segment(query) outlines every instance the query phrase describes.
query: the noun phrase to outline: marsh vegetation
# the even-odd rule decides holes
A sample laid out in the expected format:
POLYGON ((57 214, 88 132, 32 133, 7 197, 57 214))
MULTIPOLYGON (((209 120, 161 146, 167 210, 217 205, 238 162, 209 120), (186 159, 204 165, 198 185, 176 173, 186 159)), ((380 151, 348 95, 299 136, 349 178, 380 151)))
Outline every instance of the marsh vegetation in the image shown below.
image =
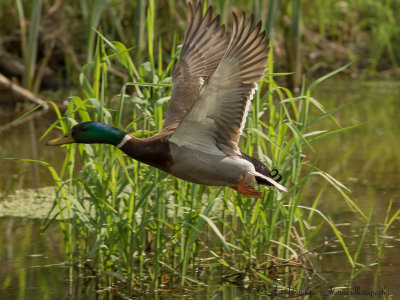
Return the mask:
MULTIPOLYGON (((374 234, 369 233, 373 215, 371 207, 355 199, 348 188, 360 179, 355 173, 348 177, 345 165, 338 173, 337 164, 329 165, 327 161, 339 158, 338 152, 343 146, 336 136, 350 136, 359 129, 363 119, 353 119, 354 104, 333 100, 328 102, 324 94, 316 96, 320 85, 330 81, 339 72, 357 75, 396 67, 399 54, 396 50, 398 24, 392 13, 397 4, 388 0, 384 4, 366 0, 347 2, 327 1, 315 3, 273 0, 242 2, 213 1, 216 9, 228 23, 230 7, 255 12, 272 35, 268 69, 255 95, 241 142, 241 150, 258 158, 270 167, 279 169, 289 193, 265 189, 262 199, 249 199, 228 189, 196 185, 171 177, 160 171, 131 159, 115 148, 107 145, 69 145, 57 155, 63 163, 36 159, 26 159, 13 164, 28 162, 47 170, 55 185, 54 205, 41 230, 60 226, 70 279, 86 278, 99 289, 111 289, 113 293, 129 296, 154 290, 166 291, 174 289, 214 285, 215 281, 253 287, 266 285, 307 290, 329 285, 317 269, 321 264, 319 254, 333 246, 350 272, 346 275, 349 282, 374 265, 384 244, 378 237, 389 233, 399 213, 396 195, 386 201, 384 217, 374 234), (340 210, 332 209, 333 204, 352 216, 361 232, 357 237, 342 234, 340 210), (362 248, 376 239, 376 255, 363 256, 362 248), (359 25, 337 21, 348 18, 359 25), (328 157, 319 161, 320 153, 329 153, 328 157), (372 21, 370 16, 375 10, 380 12, 372 21), (347 66, 348 61, 359 57, 357 62, 347 66), (304 75, 320 75, 318 80, 304 75), (360 33, 364 38, 360 47, 360 33), (368 63, 361 55, 368 55, 368 63)), ((59 83, 73 86, 73 92, 68 92, 64 107, 53 101, 48 102, 49 109, 56 111, 56 119, 40 136, 41 141, 68 130, 78 122, 93 120, 113 125, 140 137, 148 136, 161 129, 171 90, 171 72, 179 55, 181 39, 185 23, 185 4, 176 2, 136 1, 131 9, 116 1, 71 1, 68 5, 35 0, 29 5, 20 0, 15 3, 4 1, 2 12, 10 11, 17 12, 21 38, 14 45, 19 45, 24 63, 21 73, 23 85, 37 93, 43 86, 46 66, 59 72, 59 83), (55 27, 52 18, 62 20, 60 29, 55 27), (125 26, 133 19, 136 25, 125 26), (26 26, 26 15, 32 21, 26 26)), ((391 132, 391 122, 382 123, 384 132, 391 132)), ((2 29, 11 34, 14 27, 10 25, 2 29)), ((375 114, 370 119, 376 118, 375 110, 366 109, 366 114, 375 114)), ((383 174, 386 168, 377 162, 380 169, 375 171, 383 174)), ((12 182, 3 189, 11 192, 12 182)), ((28 114, 39 111, 35 106, 28 114)), ((6 49, 14 44, 3 43, 6 49)), ((355 148, 366 149, 362 143, 355 148)), ((375 160, 382 154, 377 150, 375 160)))

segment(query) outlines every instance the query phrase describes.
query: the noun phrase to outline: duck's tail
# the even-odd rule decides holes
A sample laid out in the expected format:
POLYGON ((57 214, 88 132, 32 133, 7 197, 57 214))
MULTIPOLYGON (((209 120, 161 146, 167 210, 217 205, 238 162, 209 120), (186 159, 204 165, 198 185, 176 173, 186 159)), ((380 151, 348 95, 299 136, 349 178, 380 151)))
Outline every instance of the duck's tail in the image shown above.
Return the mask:
MULTIPOLYGON (((277 187, 280 190, 286 192, 288 192, 288 190, 283 186, 276 181, 270 177, 264 175, 256 171, 255 172, 249 173, 255 176, 258 183, 264 184, 277 187), (264 181, 268 182, 269 184, 264 183, 264 181)), ((280 176, 279 179, 281 178, 280 176)))
POLYGON ((246 154, 242 153, 242 158, 243 158, 252 163, 255 169, 254 175, 252 172, 251 174, 255 177, 258 184, 261 184, 269 186, 274 186, 283 191, 287 192, 287 189, 280 184, 278 182, 283 178, 277 169, 272 169, 271 171, 260 161, 246 154))

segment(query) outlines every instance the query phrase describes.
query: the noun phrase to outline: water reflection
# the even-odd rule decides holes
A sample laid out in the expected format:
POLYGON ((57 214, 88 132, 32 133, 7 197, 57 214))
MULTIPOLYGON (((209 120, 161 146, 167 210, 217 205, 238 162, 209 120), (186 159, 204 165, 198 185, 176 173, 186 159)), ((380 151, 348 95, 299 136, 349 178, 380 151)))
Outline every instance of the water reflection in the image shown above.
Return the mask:
POLYGON ((55 226, 49 229, 45 235, 40 235, 40 220, 17 218, 8 217, 0 219, 1 244, 0 251, 0 299, 55 299, 52 295, 60 295, 64 294, 69 295, 65 291, 69 283, 65 281, 66 273, 65 267, 61 264, 64 260, 65 256, 63 252, 61 233, 59 229, 55 226))

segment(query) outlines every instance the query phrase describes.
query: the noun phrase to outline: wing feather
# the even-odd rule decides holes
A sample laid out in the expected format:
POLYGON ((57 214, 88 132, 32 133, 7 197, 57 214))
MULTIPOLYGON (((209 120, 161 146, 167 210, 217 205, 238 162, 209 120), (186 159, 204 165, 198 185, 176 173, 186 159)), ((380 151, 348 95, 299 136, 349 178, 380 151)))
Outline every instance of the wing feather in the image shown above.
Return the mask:
POLYGON ((229 42, 228 38, 225 35, 225 27, 219 25, 220 20, 219 16, 213 18, 213 13, 210 5, 203 17, 203 8, 200 2, 194 7, 189 1, 188 8, 188 24, 185 34, 179 61, 176 64, 173 72, 171 98, 164 124, 164 129, 171 130, 175 129, 192 106, 202 87, 209 77, 215 70, 225 52, 229 42))
POLYGON ((170 138, 171 142, 207 152, 233 155, 240 154, 238 144, 246 119, 250 103, 257 87, 257 83, 264 74, 268 56, 268 41, 263 41, 266 35, 265 31, 261 32, 261 22, 253 27, 254 19, 252 15, 247 22, 244 13, 240 18, 234 13, 234 30, 226 52, 214 72, 202 88, 198 97, 189 111, 170 138))

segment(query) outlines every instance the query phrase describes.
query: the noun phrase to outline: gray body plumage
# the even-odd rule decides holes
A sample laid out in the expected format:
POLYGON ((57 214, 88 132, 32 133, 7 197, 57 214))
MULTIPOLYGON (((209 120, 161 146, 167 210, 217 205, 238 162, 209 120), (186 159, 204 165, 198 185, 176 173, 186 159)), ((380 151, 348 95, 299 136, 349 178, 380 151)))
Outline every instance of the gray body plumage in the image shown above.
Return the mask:
POLYGON ((221 155, 206 153, 202 151, 193 149, 183 146, 178 146, 171 142, 170 144, 171 155, 175 163, 170 170, 170 174, 185 180, 200 184, 214 186, 236 186, 239 181, 241 180, 243 175, 245 176, 245 183, 249 185, 254 185, 256 181, 254 176, 250 174, 255 172, 254 166, 248 161, 237 156, 228 156, 221 151, 221 155))

